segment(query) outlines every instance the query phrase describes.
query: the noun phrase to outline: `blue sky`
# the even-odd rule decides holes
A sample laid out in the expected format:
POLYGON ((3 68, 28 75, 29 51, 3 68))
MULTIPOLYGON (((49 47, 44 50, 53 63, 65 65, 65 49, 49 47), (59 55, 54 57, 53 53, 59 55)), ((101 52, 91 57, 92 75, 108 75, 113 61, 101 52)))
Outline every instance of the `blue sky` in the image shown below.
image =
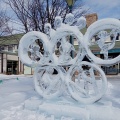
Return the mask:
POLYGON ((90 8, 90 11, 88 12, 97 13, 98 15, 98 19, 107 18, 112 18, 110 17, 120 19, 120 0, 82 0, 84 1, 86 6, 90 8))
MULTIPOLYGON (((85 1, 85 5, 88 9, 89 7, 89 13, 97 13, 98 15, 98 19, 107 18, 115 18, 120 19, 120 0, 83 0, 84 3, 85 1)), ((13 12, 8 5, 7 5, 3 2, 1 2, 3 0, 0 0, 1 3, 0 6, 0 8, 5 9, 7 8, 7 12, 10 16, 13 19, 9 22, 9 26, 10 26, 16 29, 15 31, 16 34, 17 31, 16 30, 21 30, 17 32, 23 31, 23 27, 19 21, 18 18, 17 20, 13 12)))
MULTIPOLYGON (((100 19, 104 18, 111 17, 115 18, 120 19, 120 0, 83 0, 81 1, 85 2, 85 6, 89 8, 90 8, 89 13, 96 13, 98 14, 98 18, 100 19)), ((14 14, 10 9, 9 6, 4 3, 1 4, 3 5, 0 5, 1 8, 5 8, 5 10, 7 6, 7 11, 8 9, 10 15, 14 17, 13 13, 14 14)), ((3 0, 0 0, 1 1, 3 0)))

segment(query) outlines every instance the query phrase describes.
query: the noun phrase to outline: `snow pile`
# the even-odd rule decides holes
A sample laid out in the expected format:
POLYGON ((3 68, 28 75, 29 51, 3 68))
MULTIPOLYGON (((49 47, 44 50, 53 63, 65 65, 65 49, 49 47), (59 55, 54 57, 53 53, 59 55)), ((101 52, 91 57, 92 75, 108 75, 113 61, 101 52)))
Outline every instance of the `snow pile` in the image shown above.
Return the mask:
MULTIPOLYGON (((96 103, 91 105, 85 105, 79 104, 68 96, 61 97, 57 100, 52 101, 43 99, 35 92, 33 82, 33 78, 27 77, 19 76, 19 80, 13 79, 8 80, 3 82, 0 86, 0 120, 119 120, 120 116, 120 105, 119 90, 119 86, 120 82, 115 80, 108 83, 109 88, 107 89, 111 91, 111 94, 106 95, 103 99, 96 103)), ((12 76, 15 77, 17 76, 12 76)))

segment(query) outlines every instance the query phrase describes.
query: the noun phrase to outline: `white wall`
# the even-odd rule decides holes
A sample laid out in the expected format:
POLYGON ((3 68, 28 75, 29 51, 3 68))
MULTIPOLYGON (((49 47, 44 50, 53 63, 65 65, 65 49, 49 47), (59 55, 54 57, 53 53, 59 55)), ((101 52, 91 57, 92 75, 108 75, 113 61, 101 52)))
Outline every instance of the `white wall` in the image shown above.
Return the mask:
POLYGON ((7 60, 19 61, 18 60, 18 56, 12 55, 7 55, 7 60))
POLYGON ((2 55, 0 53, 0 74, 1 72, 1 67, 2 61, 1 58, 2 60, 2 55))
POLYGON ((24 65, 24 74, 31 74, 32 73, 32 69, 31 68, 24 65))
POLYGON ((3 73, 6 73, 7 67, 7 55, 5 54, 3 54, 3 73))

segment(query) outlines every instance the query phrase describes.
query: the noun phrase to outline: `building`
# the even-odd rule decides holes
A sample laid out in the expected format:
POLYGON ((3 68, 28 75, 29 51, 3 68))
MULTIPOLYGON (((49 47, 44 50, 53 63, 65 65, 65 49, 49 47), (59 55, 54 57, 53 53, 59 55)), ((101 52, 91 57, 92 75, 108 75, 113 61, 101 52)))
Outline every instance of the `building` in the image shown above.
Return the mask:
POLYGON ((93 14, 89 14, 85 16, 86 20, 86 27, 88 27, 93 23, 98 20, 98 17, 96 13, 91 13, 93 14))
MULTIPOLYGON (((20 38, 24 35, 23 34, 19 34, 17 35, 13 35, 4 37, 0 37, 0 73, 9 74, 33 74, 33 69, 22 64, 20 60, 19 61, 18 52, 18 46, 20 38)), ((116 42, 115 47, 111 50, 109 50, 109 58, 113 58, 119 55, 120 55, 120 35, 119 32, 116 38, 116 42)), ((115 65, 110 67, 102 67, 106 74, 116 74, 120 73, 120 63, 119 63, 115 65)), ((98 19, 97 14, 93 13, 95 14, 86 15, 87 26, 81 30, 81 31, 84 35, 88 26, 93 23, 98 19)), ((94 45, 91 47, 91 51, 97 56, 103 58, 103 54, 100 54, 100 50, 99 50, 98 46, 94 45)), ((74 39, 74 44, 76 51, 78 48, 78 41, 77 43, 74 39)), ((97 39, 96 38, 96 36, 94 36, 93 40, 97 39)), ((106 41, 109 42, 111 38, 110 39, 106 41)), ((86 61, 86 58, 85 59, 86 61)))
MULTIPOLYGON (((116 39, 115 37, 116 42, 115 40, 115 45, 112 49, 108 50, 108 59, 112 59, 118 56, 119 54, 120 56, 120 35, 118 32, 116 39)), ((120 63, 118 63, 114 65, 109 67, 108 65, 108 67, 102 66, 101 66, 106 74, 116 74, 120 73, 120 63)), ((91 51, 97 56, 103 59, 104 57, 104 55, 100 53, 100 47, 99 49, 98 45, 94 45, 91 47, 91 51)), ((107 44, 108 42, 108 44, 112 42, 112 37, 108 37, 110 38, 106 39, 105 44, 107 44)), ((95 36, 94 41, 96 38, 95 36)))
MULTIPOLYGON (((116 39, 114 48, 108 51, 108 55, 109 59, 111 59, 117 57, 119 54, 120 56, 120 33, 118 33, 116 39)), ((86 28, 83 28, 81 31, 84 35, 86 31, 89 26, 93 23, 98 20, 98 17, 96 13, 92 13, 94 14, 90 14, 85 16, 86 18, 86 28)), ((108 67, 101 66, 105 73, 108 74, 116 74, 120 73, 120 63, 116 63, 118 64, 108 67)), ((90 49, 91 49, 92 53, 101 58, 105 57, 103 55, 103 54, 100 53, 100 49, 97 45, 93 45, 90 49)), ((112 39, 112 36, 106 40, 106 43, 110 43, 112 39)), ((98 39, 100 39, 96 36, 93 36, 92 41, 94 41, 98 39)), ((86 56, 84 60, 89 60, 86 58, 86 56)), ((76 43, 76 50, 77 48, 78 50, 77 46, 78 47, 76 43)), ((110 31, 108 30, 107 32, 109 33, 110 31)))
POLYGON ((32 74, 32 69, 22 64, 20 60, 19 61, 18 52, 18 46, 20 38, 24 35, 22 34, 18 34, 20 35, 13 35, 4 37, 0 37, 0 73, 7 74, 32 74))

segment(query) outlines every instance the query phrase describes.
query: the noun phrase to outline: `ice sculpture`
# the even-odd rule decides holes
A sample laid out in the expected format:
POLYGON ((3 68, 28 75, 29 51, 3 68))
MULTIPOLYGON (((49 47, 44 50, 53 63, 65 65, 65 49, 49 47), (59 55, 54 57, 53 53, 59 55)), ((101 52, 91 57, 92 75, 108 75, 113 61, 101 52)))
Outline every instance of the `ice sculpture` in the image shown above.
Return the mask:
POLYGON ((83 17, 81 17, 76 21, 73 14, 68 14, 65 19, 65 23, 66 24, 62 23, 62 18, 59 16, 55 18, 55 24, 54 22, 55 29, 52 29, 50 24, 48 22, 45 26, 45 34, 37 31, 33 31, 26 34, 20 40, 18 53, 21 61, 26 65, 31 67, 35 67, 34 80, 36 90, 43 98, 50 99, 56 98, 62 95, 66 90, 70 96, 79 102, 85 104, 89 104, 99 100, 105 93, 107 89, 107 80, 105 75, 101 68, 97 65, 112 65, 120 61, 120 55, 113 59, 108 59, 108 51, 114 47, 115 43, 115 39, 117 35, 120 31, 120 21, 116 19, 110 18, 97 21, 90 26, 84 36, 80 31, 80 29, 84 28, 86 24, 86 19, 83 17), (93 54, 90 48, 93 44, 97 44, 100 49, 100 53, 104 55, 104 60, 98 57, 93 54), (74 38, 78 46, 78 50, 75 49, 75 46, 70 43, 70 35, 74 38), (91 62, 82 61, 85 56, 87 56, 91 62), (111 42, 106 42, 105 40, 112 36, 111 42), (94 41, 92 41, 93 37, 97 35, 97 39, 94 41), (74 57, 71 57, 71 52, 74 52, 74 57))

